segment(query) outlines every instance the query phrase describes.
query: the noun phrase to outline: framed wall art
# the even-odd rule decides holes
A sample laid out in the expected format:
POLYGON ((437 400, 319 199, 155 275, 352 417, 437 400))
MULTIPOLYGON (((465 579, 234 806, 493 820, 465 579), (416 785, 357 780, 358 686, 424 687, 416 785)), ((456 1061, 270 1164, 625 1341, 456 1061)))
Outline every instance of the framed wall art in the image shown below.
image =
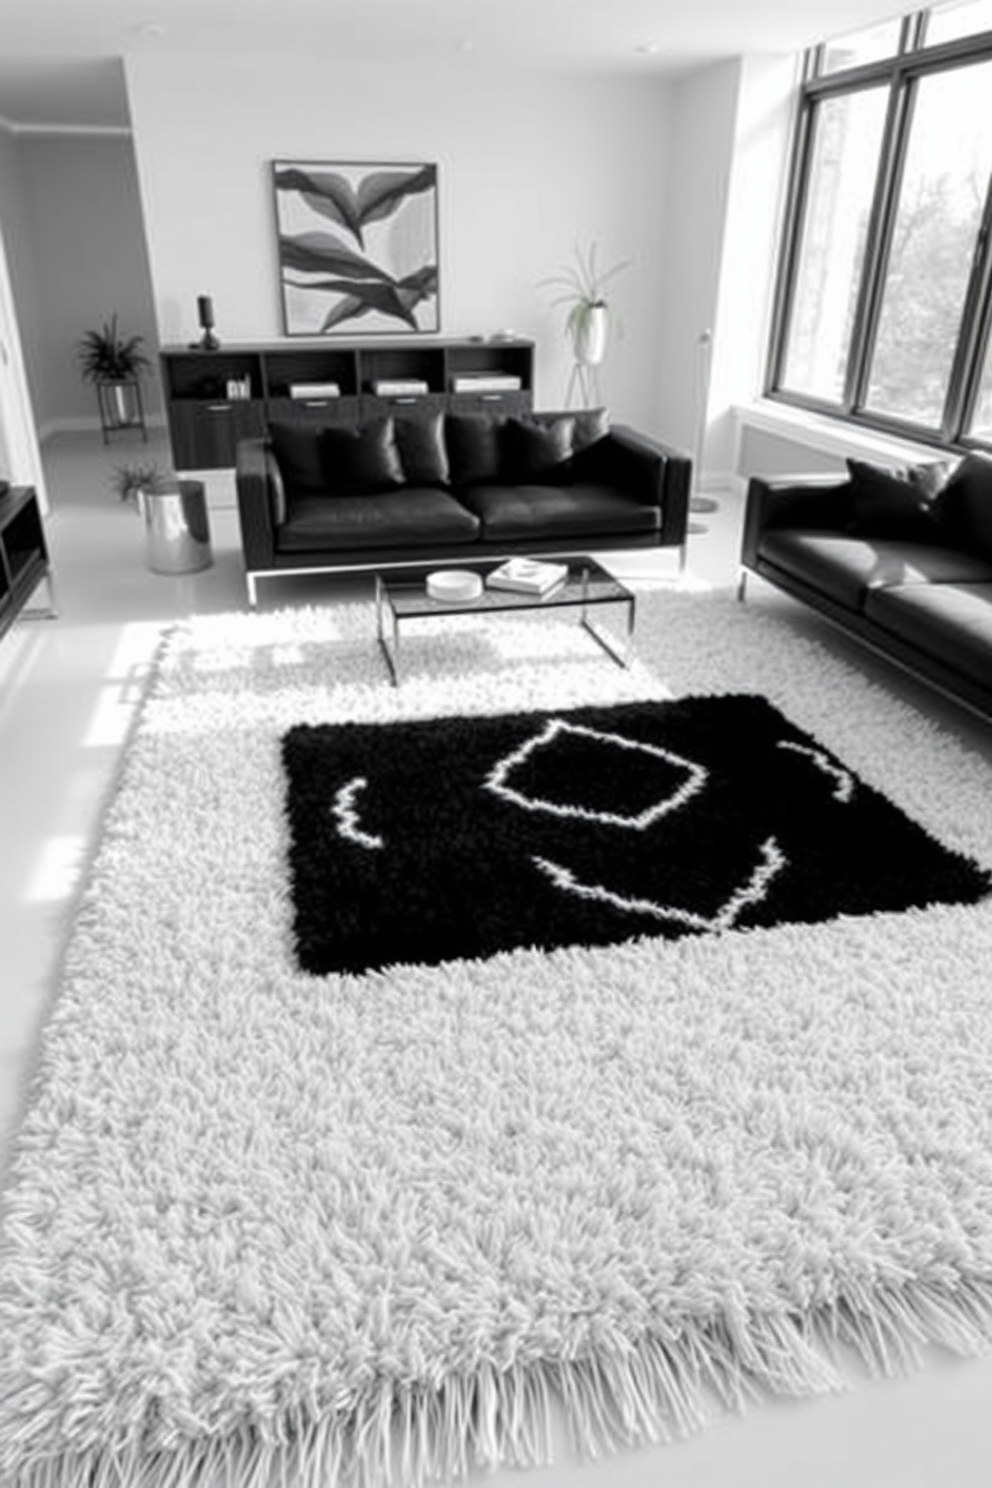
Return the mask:
POLYGON ((278 160, 272 162, 279 275, 285 335, 291 336, 426 333, 440 330, 438 255, 438 192, 436 163, 349 163, 278 160))

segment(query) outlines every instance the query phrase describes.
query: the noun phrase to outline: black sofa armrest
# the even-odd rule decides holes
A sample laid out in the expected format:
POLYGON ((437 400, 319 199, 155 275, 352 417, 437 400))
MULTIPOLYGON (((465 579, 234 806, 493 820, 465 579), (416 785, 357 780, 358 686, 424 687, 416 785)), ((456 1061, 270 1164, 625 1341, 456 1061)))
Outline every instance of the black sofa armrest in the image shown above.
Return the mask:
POLYGON ((238 441, 236 451, 235 484, 245 565, 248 570, 260 570, 272 567, 275 550, 276 529, 285 519, 285 496, 280 475, 268 440, 260 437, 238 441))
POLYGON ((748 485, 743 530, 741 560, 746 566, 754 566, 758 556, 761 535, 766 529, 797 527, 840 533, 845 532, 851 515, 850 484, 846 474, 811 474, 771 478, 752 476, 748 485))
POLYGON ((682 545, 686 536, 692 468, 691 459, 685 452, 664 444, 625 425, 614 425, 606 436, 592 447, 602 459, 601 475, 624 492, 649 505, 659 507, 661 514, 660 542, 664 545, 682 545))

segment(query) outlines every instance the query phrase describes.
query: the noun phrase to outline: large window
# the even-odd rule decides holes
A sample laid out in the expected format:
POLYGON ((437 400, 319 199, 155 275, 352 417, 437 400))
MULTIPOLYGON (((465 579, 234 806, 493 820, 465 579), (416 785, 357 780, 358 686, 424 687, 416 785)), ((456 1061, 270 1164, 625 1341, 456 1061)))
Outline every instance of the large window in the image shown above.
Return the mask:
POLYGON ((874 192, 877 152, 882 137, 886 107, 886 91, 878 87, 825 98, 816 113, 807 176, 807 207, 802 220, 793 289, 785 372, 786 385, 798 392, 837 403, 843 399, 848 355, 854 324, 858 288, 862 278, 868 227, 874 192))
POLYGON ((777 303, 768 392, 781 398, 867 424, 954 446, 992 443, 992 2, 971 0, 909 15, 904 21, 820 46, 808 57, 777 303), (969 35, 974 24, 991 28, 969 35))

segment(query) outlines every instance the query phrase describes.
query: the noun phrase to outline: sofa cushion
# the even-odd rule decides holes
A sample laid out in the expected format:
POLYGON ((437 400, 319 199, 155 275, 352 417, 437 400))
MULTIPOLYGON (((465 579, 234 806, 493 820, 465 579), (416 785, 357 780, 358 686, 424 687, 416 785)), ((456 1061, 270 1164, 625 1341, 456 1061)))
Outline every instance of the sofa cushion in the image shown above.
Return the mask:
POLYGON ((769 488, 770 499, 763 514, 763 531, 774 528, 816 530, 837 535, 846 533, 852 516, 852 485, 850 480, 833 476, 820 476, 814 484, 808 477, 799 476, 795 478, 772 478, 769 488))
POLYGON ((474 414, 456 414, 448 413, 445 418, 445 440, 452 486, 473 485, 498 479, 500 470, 500 432, 503 422, 503 418, 474 414))
POLYGON ((992 680, 992 581, 984 583, 913 585, 888 588, 871 593, 866 604, 866 615, 876 623, 908 644, 937 658, 960 673, 988 686, 992 680))
POLYGON ((851 488, 851 513, 847 531, 857 536, 887 538, 924 542, 939 540, 938 504, 934 499, 939 488, 939 476, 932 473, 930 467, 912 468, 903 476, 862 461, 847 459, 851 488))
POLYGON ((325 474, 321 446, 322 430, 320 426, 287 421, 273 421, 268 428, 273 453, 286 491, 300 496, 323 492, 325 484, 325 474))
POLYGON ((277 532, 276 545, 279 552, 300 552, 357 548, 380 548, 472 542, 479 533, 479 520, 444 490, 412 488, 376 495, 342 496, 330 501, 325 497, 298 498, 291 503, 287 520, 277 532))
POLYGON ((478 486, 459 492, 459 499, 481 520, 481 535, 484 541, 506 545, 525 540, 587 538, 656 531, 660 525, 660 513, 658 509, 604 486, 584 483, 561 486, 535 484, 478 486))
POLYGON ((573 445, 574 417, 563 414, 537 421, 514 418, 507 419, 500 430, 500 478, 508 483, 559 482, 569 477, 573 445))
POLYGON ((395 438, 405 482, 416 487, 447 485, 451 476, 445 442, 444 413, 437 412, 427 417, 398 418, 395 422, 395 438))
POLYGON ((817 530, 770 528, 760 538, 759 557, 849 609, 862 610, 867 590, 894 585, 979 582, 992 578, 992 572, 983 560, 949 547, 882 539, 872 540, 824 533, 817 530))
POLYGON ((324 469, 325 495, 339 497, 378 493, 399 487, 404 484, 404 473, 396 443, 394 422, 391 417, 370 420, 357 426, 327 426, 321 432, 321 456, 324 469))
POLYGON ((610 446, 600 444, 610 432, 610 419, 607 408, 579 409, 565 414, 554 412, 537 412, 530 415, 530 421, 546 426, 563 417, 572 419, 572 455, 568 466, 562 469, 562 481, 567 479, 608 483, 610 478, 610 446))
POLYGON ((940 516, 949 540, 968 551, 976 553, 992 561, 992 458, 982 455, 970 454, 963 458, 944 486, 938 497, 940 516))
POLYGON ((577 411, 574 417, 573 440, 573 449, 577 452, 595 443, 606 436, 610 430, 609 414, 607 408, 598 408, 577 411))

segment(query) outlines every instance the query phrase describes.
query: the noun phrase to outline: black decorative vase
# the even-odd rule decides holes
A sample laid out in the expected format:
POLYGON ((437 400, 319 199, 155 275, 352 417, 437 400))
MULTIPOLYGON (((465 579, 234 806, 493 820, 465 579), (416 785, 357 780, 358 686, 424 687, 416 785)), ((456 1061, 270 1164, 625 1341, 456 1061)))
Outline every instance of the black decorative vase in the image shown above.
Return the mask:
POLYGON ((201 348, 207 350, 215 350, 219 348, 220 342, 214 331, 214 314, 212 300, 209 296, 202 295, 197 298, 198 317, 203 333, 200 343, 201 348))

